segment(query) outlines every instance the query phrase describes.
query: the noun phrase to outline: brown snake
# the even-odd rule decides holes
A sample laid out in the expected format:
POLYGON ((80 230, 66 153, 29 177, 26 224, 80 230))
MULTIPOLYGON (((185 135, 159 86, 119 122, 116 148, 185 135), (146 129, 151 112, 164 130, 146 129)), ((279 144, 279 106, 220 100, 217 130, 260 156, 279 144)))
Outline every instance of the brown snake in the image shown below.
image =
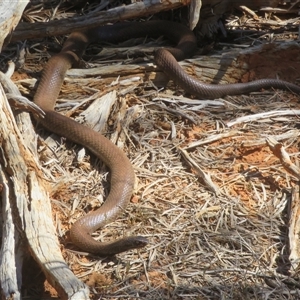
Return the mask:
POLYGON ((185 73, 176 61, 181 60, 192 55, 196 49, 196 39, 193 33, 184 26, 176 23, 164 21, 151 21, 142 23, 121 23, 110 26, 104 26, 86 31, 72 33, 64 44, 60 53, 50 59, 44 70, 36 93, 33 101, 45 111, 45 118, 38 118, 39 122, 50 131, 67 138, 86 147, 109 167, 111 174, 111 187, 110 192, 104 204, 97 210, 89 213, 74 223, 70 231, 72 242, 82 250, 102 256, 113 255, 130 249, 144 247, 148 242, 146 238, 140 236, 128 237, 109 243, 101 243, 91 238, 91 233, 115 219, 125 208, 132 194, 134 183, 134 172, 130 161, 120 149, 102 135, 70 119, 55 112, 54 107, 67 70, 79 62, 84 51, 88 44, 95 41, 118 42, 133 38, 149 35, 154 36, 164 35, 176 44, 175 48, 165 49, 161 48, 155 51, 155 63, 171 78, 187 91, 201 98, 217 98, 226 96, 252 92, 264 88, 276 88, 288 90, 299 94, 300 90, 298 86, 284 81, 272 79, 264 79, 251 82, 225 85, 212 85, 199 82, 185 73))

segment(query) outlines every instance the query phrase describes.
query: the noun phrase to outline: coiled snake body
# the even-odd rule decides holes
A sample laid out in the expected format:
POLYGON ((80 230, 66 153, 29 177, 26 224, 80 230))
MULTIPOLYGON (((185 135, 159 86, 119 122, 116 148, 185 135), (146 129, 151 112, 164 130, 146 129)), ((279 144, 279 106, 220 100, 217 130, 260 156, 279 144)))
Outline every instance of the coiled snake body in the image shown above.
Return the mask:
POLYGON ((175 48, 167 49, 161 48, 155 51, 155 63, 171 78, 187 91, 202 98, 217 98, 229 95, 247 93, 261 89, 270 87, 288 90, 300 94, 300 87, 284 81, 269 79, 258 80, 253 82, 225 85, 212 85, 199 82, 185 73, 176 61, 181 60, 192 55, 196 49, 196 39, 193 33, 184 26, 176 23, 164 21, 151 21, 142 23, 122 23, 109 26, 104 26, 86 31, 72 33, 66 41, 60 53, 50 59, 43 72, 34 100, 45 112, 45 117, 37 120, 47 129, 86 147, 109 167, 111 174, 111 187, 110 192, 104 204, 99 209, 88 214, 75 222, 70 231, 71 241, 82 250, 102 256, 113 255, 130 249, 144 247, 148 241, 142 236, 128 237, 109 243, 101 243, 94 240, 90 234, 114 219, 122 212, 128 203, 132 193, 134 182, 134 172, 130 161, 122 151, 102 135, 70 119, 55 112, 54 107, 57 98, 67 70, 80 61, 82 54, 89 43, 99 40, 110 42, 117 42, 148 35, 153 36, 164 35, 176 44, 175 48))

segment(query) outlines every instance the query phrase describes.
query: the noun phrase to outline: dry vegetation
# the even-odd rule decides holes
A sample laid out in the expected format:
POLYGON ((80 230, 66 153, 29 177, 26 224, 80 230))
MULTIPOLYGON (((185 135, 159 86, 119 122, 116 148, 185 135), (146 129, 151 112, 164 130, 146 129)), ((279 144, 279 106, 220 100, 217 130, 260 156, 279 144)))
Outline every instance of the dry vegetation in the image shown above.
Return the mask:
MULTIPOLYGON (((79 76, 67 77, 56 108, 65 113, 71 109, 70 115, 77 118, 95 99, 111 90, 117 90, 118 96, 110 115, 104 134, 117 141, 131 159, 137 178, 136 189, 129 207, 120 218, 93 235, 96 239, 105 240, 119 236, 136 234, 148 237, 151 243, 144 249, 121 254, 113 258, 101 258, 87 255, 76 251, 69 242, 68 231, 73 222, 88 211, 101 205, 109 188, 109 173, 103 164, 88 154, 82 156, 82 147, 67 142, 53 135, 41 143, 39 150, 41 161, 51 184, 53 215, 65 259, 75 274, 90 286, 92 299, 300 299, 299 270, 292 268, 289 258, 289 209, 298 194, 292 191, 297 188, 298 178, 287 171, 266 143, 266 137, 273 137, 281 142, 295 165, 299 160, 299 116, 289 115, 258 118, 229 127, 228 123, 240 117, 278 110, 299 110, 298 96, 283 91, 264 91, 248 95, 229 97, 213 102, 189 101, 181 90, 170 83, 167 89, 160 90, 150 81, 142 81, 138 74, 132 74, 128 71, 129 84, 115 74, 111 74, 104 79, 79 76), (201 175, 201 170, 210 177, 212 184, 208 185, 201 175)), ((260 13, 257 18, 236 10, 226 21, 231 42, 219 42, 210 54, 236 47, 244 48, 254 44, 266 43, 271 40, 297 40, 297 27, 300 19, 293 15, 277 15, 260 13)), ((59 48, 63 38, 47 38, 36 41, 28 41, 25 64, 14 75, 14 80, 24 94, 34 95, 33 77, 39 77, 38 73, 54 50, 59 48)), ((73 16, 76 11, 59 8, 54 13, 52 8, 41 10, 35 6, 24 13, 24 20, 31 22, 42 21, 49 17, 64 18, 73 16)), ((121 63, 125 59, 111 58, 110 51, 98 54, 90 62, 90 66, 106 66, 112 63, 121 63)), ((32 291, 38 287, 24 285, 24 299, 32 299, 32 291)), ((132 55, 126 59, 125 70, 136 57, 132 55)), ((53 289, 46 283, 45 290, 55 297, 53 289)), ((40 127, 39 133, 45 138, 50 135, 40 127)), ((87 53, 98 53, 97 45, 87 53)))

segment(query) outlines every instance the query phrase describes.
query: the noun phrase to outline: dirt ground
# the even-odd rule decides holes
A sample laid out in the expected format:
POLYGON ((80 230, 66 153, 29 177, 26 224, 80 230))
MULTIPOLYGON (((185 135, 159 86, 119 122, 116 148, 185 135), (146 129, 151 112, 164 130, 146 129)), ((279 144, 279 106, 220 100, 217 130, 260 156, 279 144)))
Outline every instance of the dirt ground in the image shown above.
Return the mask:
MULTIPOLYGON (((111 258, 102 258, 80 252, 71 245, 68 233, 70 227, 79 217, 101 205, 109 190, 109 172, 101 162, 88 153, 81 157, 82 147, 65 141, 39 128, 43 140, 42 145, 49 143, 55 148, 41 147, 39 152, 42 165, 51 175, 53 216, 65 260, 76 275, 90 287, 92 299, 300 299, 299 269, 289 259, 290 252, 289 239, 290 212, 298 182, 297 176, 289 172, 265 140, 272 137, 281 143, 293 164, 299 165, 299 116, 295 113, 280 115, 276 112, 286 110, 293 112, 300 109, 298 95, 278 90, 258 91, 250 95, 228 96, 215 104, 199 101, 170 82, 165 89, 160 90, 149 81, 132 82, 132 89, 125 88, 120 77, 114 88, 119 94, 110 115, 105 135, 117 139, 132 162, 136 176, 136 187, 129 206, 117 220, 92 235, 98 240, 109 240, 125 235, 143 235, 151 241, 145 248, 120 254, 111 258), (242 121, 230 126, 238 117, 258 115, 250 121, 242 121), (213 185, 209 186, 201 175, 201 171, 211 178, 213 185), (275 112, 272 116, 258 117, 259 113, 275 112), (186 99, 195 99, 194 104, 186 99)), ((259 12, 257 19, 244 11, 236 10, 226 16, 227 38, 219 32, 214 37, 213 47, 207 55, 263 44, 265 49, 261 53, 243 58, 251 70, 239 80, 245 82, 261 78, 280 78, 297 84, 300 77, 300 57, 298 44, 288 47, 284 53, 274 51, 270 42, 281 43, 298 42, 298 29, 300 18, 291 13, 283 15, 259 12)), ((110 82, 117 79, 117 73, 105 78, 67 77, 59 97, 57 108, 63 113, 77 106, 71 116, 76 118, 92 103, 84 101, 108 90, 110 82)), ((27 82, 39 76, 39 72, 63 38, 48 38, 43 40, 28 42, 25 64, 15 72, 13 79, 24 95, 32 97, 35 89, 27 82)), ((30 260, 24 268, 23 299, 54 299, 58 297, 55 290, 47 282, 34 262, 30 260)), ((93 67, 120 63, 119 59, 99 55, 89 62, 93 67)), ((127 57, 125 68, 136 58, 127 57)))

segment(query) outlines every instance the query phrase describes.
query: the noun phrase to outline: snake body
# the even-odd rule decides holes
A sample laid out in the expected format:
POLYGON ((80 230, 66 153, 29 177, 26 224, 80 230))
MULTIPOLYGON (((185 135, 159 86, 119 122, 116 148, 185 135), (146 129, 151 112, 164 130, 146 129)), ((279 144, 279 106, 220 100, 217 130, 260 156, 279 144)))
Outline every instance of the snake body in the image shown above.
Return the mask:
POLYGON ((109 167, 111 174, 111 186, 109 194, 104 204, 97 210, 89 213, 75 222, 70 231, 72 242, 82 250, 102 256, 113 255, 130 249, 144 247, 148 242, 146 238, 140 236, 126 237, 119 240, 107 243, 98 242, 91 237, 91 233, 113 220, 124 210, 130 199, 134 184, 134 171, 128 158, 121 150, 102 135, 54 111, 54 106, 67 70, 78 63, 88 44, 99 40, 113 43, 143 36, 157 36, 164 35, 176 44, 175 48, 165 49, 161 48, 155 51, 155 63, 171 78, 187 91, 202 98, 217 98, 229 95, 248 93, 262 88, 266 89, 271 87, 288 90, 300 94, 300 87, 284 81, 269 79, 258 80, 253 82, 224 85, 213 85, 201 83, 185 73, 176 61, 181 60, 192 55, 196 49, 196 39, 193 33, 183 25, 165 21, 150 21, 142 23, 122 23, 109 26, 104 26, 86 31, 72 33, 65 42, 60 53, 51 58, 44 69, 37 91, 33 101, 45 111, 45 118, 38 118, 39 122, 50 131, 62 136, 86 147, 109 167))

